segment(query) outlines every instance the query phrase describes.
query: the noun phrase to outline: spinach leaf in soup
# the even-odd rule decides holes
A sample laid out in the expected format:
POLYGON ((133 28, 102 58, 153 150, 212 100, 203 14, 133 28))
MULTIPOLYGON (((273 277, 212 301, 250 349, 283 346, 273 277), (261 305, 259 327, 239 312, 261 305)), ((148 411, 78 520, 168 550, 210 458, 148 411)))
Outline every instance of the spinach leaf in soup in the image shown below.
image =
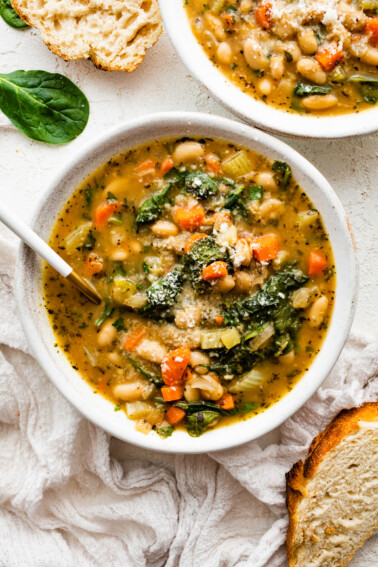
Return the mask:
POLYGON ((277 161, 275 161, 272 166, 272 170, 276 172, 281 173, 281 177, 279 181, 280 185, 281 190, 286 190, 290 182, 292 175, 292 171, 290 165, 285 162, 277 161))
POLYGON ((20 71, 7 74, 0 74, 0 108, 3 112, 20 131, 30 138, 47 143, 56 144, 66 143, 76 138, 84 129, 87 123, 89 115, 89 104, 87 99, 80 89, 65 76, 44 71, 20 71))
POLYGON ((140 224, 148 223, 154 221, 160 217, 162 213, 164 205, 168 202, 169 194, 172 188, 172 184, 170 182, 166 187, 159 192, 146 199, 139 208, 136 220, 137 223, 140 224))
POLYGON ((167 438, 171 436, 174 430, 174 427, 172 426, 167 426, 163 427, 157 427, 156 430, 157 433, 164 438, 167 438))
POLYGON ((16 11, 12 8, 11 0, 0 0, 0 15, 7 24, 12 27, 18 29, 23 29, 29 27, 27 23, 23 21, 16 11))
POLYGON ((220 418, 220 414, 214 411, 204 410, 187 416, 185 420, 188 433, 192 437, 198 437, 203 434, 208 427, 220 418))
POLYGON ((138 311, 142 315, 147 315, 152 316, 166 310, 175 303, 179 294, 181 293, 184 279, 182 266, 178 265, 174 269, 161 279, 151 285, 146 292, 148 300, 145 306, 138 311))
POLYGON ((219 188, 219 184, 216 180, 212 178, 207 174, 201 171, 194 171, 187 174, 184 179, 184 185, 187 192, 194 195, 197 199, 202 200, 206 199, 216 194, 219 188))
POLYGON ((328 94, 331 90, 331 86, 324 86, 308 84, 302 82, 298 82, 294 89, 293 94, 298 97, 305 97, 313 95, 324 95, 328 94))
POLYGON ((210 284, 202 279, 202 272, 203 268, 215 261, 224 261, 229 264, 229 256, 227 251, 216 243, 214 238, 209 236, 195 242, 188 253, 184 256, 184 265, 186 277, 189 279, 194 290, 199 293, 202 293, 209 289, 210 284))

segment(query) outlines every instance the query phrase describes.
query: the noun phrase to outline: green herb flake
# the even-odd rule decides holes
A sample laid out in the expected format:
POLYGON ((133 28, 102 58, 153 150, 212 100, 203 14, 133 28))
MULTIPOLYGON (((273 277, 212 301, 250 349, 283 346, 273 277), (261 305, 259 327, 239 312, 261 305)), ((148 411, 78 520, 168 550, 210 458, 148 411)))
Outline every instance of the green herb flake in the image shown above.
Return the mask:
POLYGON ((113 312, 113 308, 111 304, 107 298, 105 301, 104 308, 103 312, 99 319, 96 320, 95 325, 96 327, 100 327, 106 319, 110 317, 111 316, 113 312))
POLYGON ((167 438, 171 436, 174 430, 174 427, 172 426, 167 426, 165 427, 160 427, 156 429, 156 432, 161 436, 165 438, 167 438))
POLYGON ((142 266, 143 271, 146 275, 149 274, 150 270, 150 268, 146 262, 144 262, 143 261, 142 266))
POLYGON ((289 63, 293 61, 293 55, 289 52, 285 50, 284 49, 284 54, 287 62, 289 62, 289 63))
POLYGON ((122 317, 119 317, 113 324, 112 322, 112 326, 114 326, 118 332, 124 330, 124 321, 122 317))
POLYGON ((114 411, 116 412, 121 410, 121 406, 118 404, 117 403, 114 407, 114 411))

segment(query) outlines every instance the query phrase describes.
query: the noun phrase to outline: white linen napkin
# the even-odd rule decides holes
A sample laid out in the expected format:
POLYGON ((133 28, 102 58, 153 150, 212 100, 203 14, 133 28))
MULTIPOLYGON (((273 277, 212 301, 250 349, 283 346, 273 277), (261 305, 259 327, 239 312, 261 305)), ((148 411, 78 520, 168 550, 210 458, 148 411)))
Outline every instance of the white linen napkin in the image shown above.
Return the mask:
POLYGON ((378 348, 371 339, 356 333, 352 334, 335 368, 324 384, 305 406, 282 425, 274 443, 271 435, 237 448, 208 455, 176 456, 152 453, 113 439, 79 415, 51 384, 29 352, 17 315, 12 286, 15 254, 15 240, 0 229, 0 534, 0 565, 6 567, 143 567, 229 567, 233 566, 280 567, 287 565, 284 548, 287 523, 285 504, 285 474, 299 458, 303 458, 313 437, 324 428, 340 409, 378 398, 378 348))

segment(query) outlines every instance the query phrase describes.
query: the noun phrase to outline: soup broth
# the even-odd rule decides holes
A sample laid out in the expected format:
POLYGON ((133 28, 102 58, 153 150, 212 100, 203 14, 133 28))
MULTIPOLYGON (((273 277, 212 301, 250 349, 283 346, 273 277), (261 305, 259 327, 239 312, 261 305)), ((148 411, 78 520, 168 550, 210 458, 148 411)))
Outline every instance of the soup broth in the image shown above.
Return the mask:
POLYGON ((251 417, 271 406, 293 388, 318 353, 327 330, 334 300, 335 272, 332 250, 319 213, 293 177, 289 163, 270 160, 252 151, 220 140, 202 139, 169 140, 151 142, 116 156, 86 179, 66 203, 53 229, 49 244, 81 274, 93 283, 104 302, 99 307, 89 303, 74 286, 46 265, 44 272, 45 303, 57 341, 72 365, 95 391, 113 401, 115 411, 125 411, 140 431, 147 433, 153 429, 163 436, 171 435, 175 427, 185 427, 191 436, 199 436, 209 427, 251 417))
POLYGON ((211 61, 235 84, 252 96, 285 111, 323 115, 331 115, 355 112, 369 108, 378 102, 378 32, 377 3, 365 0, 337 1, 293 0, 217 0, 207 3, 202 0, 185 0, 186 9, 194 35, 202 46, 211 61))

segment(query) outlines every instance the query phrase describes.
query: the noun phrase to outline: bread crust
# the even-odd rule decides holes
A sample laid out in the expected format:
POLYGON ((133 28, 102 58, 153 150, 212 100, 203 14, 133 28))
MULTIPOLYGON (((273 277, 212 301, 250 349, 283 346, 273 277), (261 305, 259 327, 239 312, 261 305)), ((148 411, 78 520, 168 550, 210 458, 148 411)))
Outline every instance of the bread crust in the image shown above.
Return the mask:
POLYGON ((49 40, 45 37, 44 30, 43 20, 39 21, 35 21, 31 19, 23 8, 19 0, 11 0, 12 6, 23 21, 31 27, 34 27, 40 31, 42 39, 47 47, 55 54, 59 56, 66 61, 70 60, 89 59, 98 69, 106 71, 125 71, 131 73, 138 67, 145 57, 147 50, 153 47, 158 40, 163 30, 161 17, 158 5, 158 0, 151 0, 151 5, 154 9, 153 10, 151 21, 148 23, 150 30, 144 46, 132 58, 132 60, 120 65, 113 63, 105 63, 100 53, 96 50, 91 50, 87 55, 67 53, 62 46, 49 40))
MULTIPOLYGON (((324 431, 320 432, 313 440, 310 446, 307 458, 303 461, 298 461, 286 475, 286 500, 289 516, 289 524, 286 541, 286 547, 289 567, 295 567, 294 549, 296 526, 297 528, 297 509, 300 502, 306 495, 306 484, 308 480, 314 477, 321 463, 328 454, 334 448, 346 437, 359 429, 359 422, 378 421, 378 402, 368 402, 359 407, 343 410, 337 415, 324 431)), ((343 566, 347 565, 355 553, 356 549, 347 559, 343 566)), ((370 535, 375 531, 376 527, 374 526, 371 531, 370 535)))

